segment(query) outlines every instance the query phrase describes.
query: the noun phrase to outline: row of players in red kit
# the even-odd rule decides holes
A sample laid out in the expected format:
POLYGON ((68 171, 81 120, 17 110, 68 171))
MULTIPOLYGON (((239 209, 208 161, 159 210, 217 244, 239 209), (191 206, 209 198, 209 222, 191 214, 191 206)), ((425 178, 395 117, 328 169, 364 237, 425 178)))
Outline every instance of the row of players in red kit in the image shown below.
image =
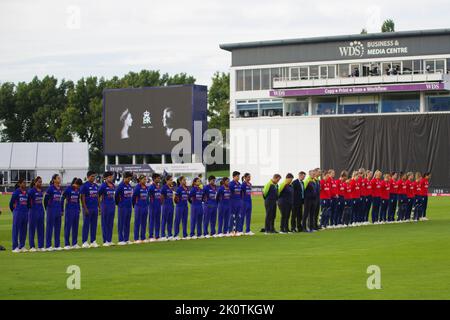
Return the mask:
POLYGON ((323 178, 320 182, 320 198, 322 213, 320 222, 322 228, 332 228, 348 225, 358 226, 369 223, 370 212, 372 223, 376 224, 400 222, 426 220, 426 212, 428 201, 428 193, 430 173, 425 174, 409 172, 405 173, 383 173, 378 170, 373 174, 370 170, 361 169, 353 172, 351 177, 347 171, 342 171, 339 179, 335 179, 335 170, 329 170, 324 173, 323 178))

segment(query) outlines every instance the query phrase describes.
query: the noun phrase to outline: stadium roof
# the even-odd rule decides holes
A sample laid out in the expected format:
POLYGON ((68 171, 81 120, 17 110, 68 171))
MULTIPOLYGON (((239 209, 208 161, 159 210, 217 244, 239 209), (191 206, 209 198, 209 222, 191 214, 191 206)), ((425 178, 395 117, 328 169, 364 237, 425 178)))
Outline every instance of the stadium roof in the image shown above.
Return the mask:
POLYGON ((89 151, 87 143, 39 143, 32 142, 28 143, 0 143, 0 170, 12 170, 55 169, 86 169, 89 165, 89 151))
POLYGON ((319 37, 303 38, 279 40, 260 41, 252 42, 221 44, 220 48, 224 50, 231 51, 238 49, 275 46, 292 45, 316 43, 334 42, 341 41, 368 40, 375 40, 402 37, 425 36, 447 35, 450 34, 450 28, 444 29, 435 29, 423 30, 407 31, 391 32, 379 33, 357 34, 347 35, 329 36, 319 37))

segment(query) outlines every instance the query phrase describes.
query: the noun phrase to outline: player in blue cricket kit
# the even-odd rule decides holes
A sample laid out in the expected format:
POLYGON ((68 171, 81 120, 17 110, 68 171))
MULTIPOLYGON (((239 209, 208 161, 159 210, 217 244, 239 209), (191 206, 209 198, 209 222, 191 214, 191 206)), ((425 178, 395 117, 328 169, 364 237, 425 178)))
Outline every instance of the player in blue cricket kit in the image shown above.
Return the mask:
POLYGON ((204 194, 202 189, 200 187, 201 182, 200 178, 196 177, 192 183, 192 187, 189 194, 189 201, 191 204, 191 226, 190 235, 191 239, 204 238, 202 234, 203 207, 202 203, 204 194), (195 233, 196 228, 197 230, 197 237, 195 233))
POLYGON ((29 236, 30 252, 40 251, 44 251, 44 236, 45 214, 43 203, 42 178, 38 176, 32 181, 28 195, 29 217, 28 215, 29 231, 29 236), (38 248, 36 250, 35 243, 35 234, 37 233, 38 244, 38 248))
POLYGON ((114 174, 108 171, 104 173, 104 182, 100 187, 98 192, 101 203, 101 220, 102 224, 103 246, 107 247, 114 245, 112 241, 116 205, 115 202, 115 186, 113 182, 114 174))
POLYGON ((13 215, 12 236, 12 251, 16 253, 29 251, 25 247, 26 237, 27 233, 28 219, 28 198, 25 180, 21 178, 18 182, 10 200, 9 206, 11 211, 13 215))
POLYGON ((220 237, 227 236, 227 237, 231 235, 229 231, 230 213, 230 201, 231 193, 229 187, 229 177, 224 177, 221 181, 221 185, 217 191, 216 200, 218 204, 218 232, 217 236, 220 237))
POLYGON ((61 223, 63 212, 63 208, 62 195, 63 191, 61 187, 61 179, 59 174, 53 175, 48 189, 44 198, 44 205, 46 209, 47 213, 46 226, 46 251, 63 250, 60 246, 60 241, 61 223), (54 243, 55 247, 52 247, 52 237, 54 234, 54 243))
POLYGON ((188 203, 189 191, 186 182, 186 178, 182 175, 178 180, 178 187, 176 191, 175 198, 176 208, 174 234, 175 240, 180 240, 179 235, 179 231, 180 221, 182 224, 183 240, 187 240, 190 239, 187 232, 188 210, 188 203))
POLYGON ((174 240, 172 231, 173 231, 174 210, 173 193, 174 195, 173 188, 174 183, 172 175, 168 175, 165 179, 165 183, 161 190, 162 215, 161 232, 161 241, 174 240), (166 235, 166 230, 167 232, 167 238, 166 235))
POLYGON ((161 176, 155 173, 151 176, 153 181, 149 189, 150 207, 149 232, 150 242, 159 241, 160 236, 161 222, 161 186, 160 188, 161 176))
POLYGON ((64 191, 63 196, 63 201, 65 201, 65 219, 64 230, 65 250, 75 249, 79 249, 81 248, 78 244, 79 216, 80 218, 80 189, 82 185, 82 180, 78 178, 74 178, 70 186, 64 191), (70 240, 70 236, 72 236, 72 246, 70 240))
POLYGON ((135 187, 133 195, 133 201, 135 213, 134 228, 134 240, 136 244, 143 243, 146 239, 146 235, 148 212, 149 202, 148 195, 149 191, 146 185, 147 179, 145 175, 140 175, 138 179, 139 184, 135 187))
POLYGON ((123 177, 123 181, 119 185, 116 192, 115 197, 116 203, 118 206, 118 245, 122 246, 128 244, 132 244, 129 240, 130 230, 130 226, 132 211, 132 200, 133 190, 130 182, 133 176, 131 172, 125 172, 123 177))
POLYGON ((241 188, 242 190, 242 207, 241 222, 239 228, 239 232, 243 233, 244 224, 245 222, 246 227, 244 235, 248 235, 252 236, 255 234, 250 230, 252 211, 252 198, 251 196, 252 192, 251 175, 248 173, 244 173, 243 180, 241 188))
POLYGON ((87 181, 83 185, 80 191, 82 204, 83 214, 82 241, 83 243, 82 248, 97 248, 98 246, 96 242, 96 236, 98 221, 99 207, 98 190, 98 186, 95 182, 95 178, 96 174, 94 171, 89 171, 87 174, 87 181), (91 241, 89 244, 88 240, 89 232, 91 241))
POLYGON ((217 217, 217 207, 216 194, 217 196, 216 180, 215 176, 212 175, 208 177, 208 185, 204 187, 203 191, 204 193, 204 213, 203 230, 203 234, 205 238, 210 238, 210 236, 215 236, 216 232, 216 228, 215 228, 217 217), (209 226, 212 229, 210 234, 208 230, 209 226))
POLYGON ((232 176, 233 178, 229 185, 229 188, 231 192, 231 196, 230 207, 231 211, 230 216, 230 231, 232 236, 240 236, 243 234, 239 230, 240 218, 241 220, 242 200, 241 183, 239 182, 240 178, 240 172, 234 171, 232 176))

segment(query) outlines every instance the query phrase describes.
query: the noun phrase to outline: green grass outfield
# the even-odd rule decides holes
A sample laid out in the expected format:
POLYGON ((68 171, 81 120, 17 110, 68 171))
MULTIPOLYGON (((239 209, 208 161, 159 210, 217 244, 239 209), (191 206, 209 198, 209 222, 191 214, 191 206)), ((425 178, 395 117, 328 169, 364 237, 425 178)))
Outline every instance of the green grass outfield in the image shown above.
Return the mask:
MULTIPOLYGON (((0 253, 0 299, 7 299, 446 299, 450 298, 450 198, 431 198, 429 204, 428 215, 431 220, 427 222, 384 225, 323 231, 311 234, 271 235, 267 236, 260 233, 253 237, 210 239, 147 244, 108 248, 88 249, 75 251, 13 254, 10 250, 0 253), (81 269, 81 290, 67 290, 66 285, 66 270, 69 265, 78 265, 81 269), (369 265, 378 265, 381 269, 382 290, 367 290, 366 283, 368 276, 366 272, 369 265)), ((0 203, 3 213, 0 217, 0 243, 11 249, 11 213, 6 209, 9 196, 0 196, 0 203)), ((258 231, 262 225, 264 215, 261 197, 254 197, 253 231, 258 231)))

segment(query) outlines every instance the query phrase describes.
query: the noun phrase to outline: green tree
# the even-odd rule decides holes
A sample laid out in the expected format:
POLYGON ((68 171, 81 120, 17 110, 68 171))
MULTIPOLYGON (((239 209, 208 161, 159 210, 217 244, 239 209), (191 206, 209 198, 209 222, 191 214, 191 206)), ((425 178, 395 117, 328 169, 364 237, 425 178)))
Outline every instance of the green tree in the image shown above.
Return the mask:
POLYGON ((15 85, 9 82, 5 82, 0 87, 0 119, 2 119, 2 128, 1 141, 14 141, 16 137, 21 142, 21 123, 17 120, 22 116, 18 114, 18 110, 16 110, 16 104, 15 85))
MULTIPOLYGON (((229 95, 230 77, 229 73, 224 73, 216 72, 213 77, 211 86, 208 93, 208 128, 220 129, 224 139, 226 139, 226 130, 229 129, 229 121, 230 99, 229 95)), ((208 166, 206 171, 229 170, 229 164, 214 164, 208 166)), ((219 147, 223 148, 224 156, 228 151, 226 145, 220 144, 219 147)))
POLYGON ((224 73, 216 72, 212 79, 212 84, 209 90, 208 97, 208 128, 215 128, 219 129, 222 133, 225 138, 226 129, 229 129, 229 121, 230 99, 229 93, 230 91, 230 77, 229 73, 224 73))
POLYGON ((395 24, 393 20, 392 19, 388 19, 384 21, 381 28, 381 32, 395 32, 395 24))
POLYGON ((361 34, 367 34, 368 33, 366 28, 363 28, 360 33, 361 34))
POLYGON ((71 141, 71 137, 68 136, 64 137, 58 137, 58 131, 61 126, 61 116, 65 109, 67 104, 67 91, 73 88, 73 82, 62 80, 58 87, 58 80, 50 76, 42 79, 40 86, 40 93, 39 104, 32 115, 32 124, 31 129, 33 137, 37 137, 35 141, 50 142, 66 142, 71 141))
POLYGON ((60 125, 61 115, 67 103, 67 99, 66 94, 67 90, 73 86, 72 82, 63 80, 59 84, 56 78, 47 76, 40 81, 36 76, 28 83, 20 82, 16 85, 9 83, 4 83, 0 88, 0 118, 3 124, 2 133, 2 139, 6 141, 18 141, 27 142, 31 141, 46 142, 58 141, 56 133, 60 125))

